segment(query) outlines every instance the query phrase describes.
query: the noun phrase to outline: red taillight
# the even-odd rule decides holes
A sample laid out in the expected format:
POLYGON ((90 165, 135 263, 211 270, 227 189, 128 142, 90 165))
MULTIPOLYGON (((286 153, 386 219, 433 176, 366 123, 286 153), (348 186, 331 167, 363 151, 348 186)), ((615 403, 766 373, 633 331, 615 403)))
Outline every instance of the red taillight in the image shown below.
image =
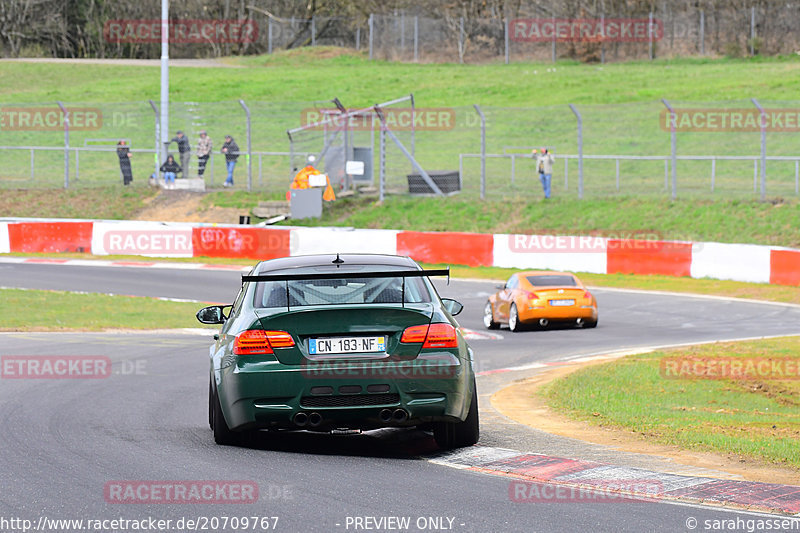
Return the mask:
POLYGON ((455 328, 450 323, 435 323, 428 325, 411 326, 405 329, 401 337, 401 343, 423 343, 422 349, 439 348, 456 348, 458 345, 457 337, 455 328))
POLYGON ((428 329, 428 325, 411 326, 405 329, 402 334, 400 342, 403 343, 420 343, 425 341, 427 335, 428 329))
POLYGON ((234 342, 233 353, 237 355, 243 355, 270 354, 274 353, 273 348, 282 348, 294 346, 294 341, 290 334, 284 331, 260 330, 246 330, 236 337, 234 342))
POLYGON ((583 297, 587 299, 591 299, 592 297, 592 296, 589 291, 585 291, 583 297))
POLYGON ((534 292, 528 292, 527 291, 526 296, 529 300, 537 300, 539 299, 538 295, 534 292))
POLYGON ((430 325, 426 339, 422 349, 429 348, 453 348, 457 347, 457 338, 455 329, 450 323, 436 323, 430 325))

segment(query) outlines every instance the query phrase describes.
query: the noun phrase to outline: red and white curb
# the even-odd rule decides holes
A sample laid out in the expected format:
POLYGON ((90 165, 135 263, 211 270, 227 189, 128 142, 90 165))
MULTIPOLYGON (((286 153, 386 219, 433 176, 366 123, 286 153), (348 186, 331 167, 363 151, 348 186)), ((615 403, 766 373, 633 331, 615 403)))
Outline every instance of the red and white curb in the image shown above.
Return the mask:
POLYGON ((800 486, 747 481, 727 480, 663 473, 637 468, 618 466, 592 461, 572 459, 484 446, 474 446, 468 448, 442 453, 427 457, 430 462, 454 468, 501 475, 532 482, 542 482, 570 487, 602 491, 608 491, 614 484, 633 488, 625 491, 625 495, 644 501, 676 501, 728 506, 766 512, 800 516, 800 486), (647 487, 647 492, 638 492, 635 487, 647 487))

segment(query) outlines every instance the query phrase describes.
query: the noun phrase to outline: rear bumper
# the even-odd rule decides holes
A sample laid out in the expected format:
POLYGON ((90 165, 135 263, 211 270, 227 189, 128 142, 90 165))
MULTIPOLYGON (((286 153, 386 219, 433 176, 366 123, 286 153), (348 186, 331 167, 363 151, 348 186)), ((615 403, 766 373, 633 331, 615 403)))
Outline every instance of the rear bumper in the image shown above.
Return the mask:
POLYGON ((591 321, 597 320, 598 312, 596 307, 576 305, 567 307, 556 307, 548 305, 542 306, 529 306, 527 305, 522 308, 518 308, 518 312, 519 320, 523 323, 533 322, 543 318, 553 322, 565 321, 571 321, 580 318, 584 320, 591 321))
POLYGON ((340 364, 314 368, 284 365, 276 361, 229 367, 217 371, 217 387, 222 409, 229 427, 235 430, 266 428, 285 429, 312 429, 321 431, 337 428, 371 429, 390 426, 412 426, 428 422, 463 420, 466 416, 472 391, 472 371, 463 361, 453 356, 450 364, 433 364, 429 361, 413 361, 384 368, 366 367, 356 364, 340 364), (319 414, 322 421, 313 427, 295 424, 295 417, 298 413, 319 414), (381 414, 385 410, 406 410, 407 419, 386 421, 381 414))

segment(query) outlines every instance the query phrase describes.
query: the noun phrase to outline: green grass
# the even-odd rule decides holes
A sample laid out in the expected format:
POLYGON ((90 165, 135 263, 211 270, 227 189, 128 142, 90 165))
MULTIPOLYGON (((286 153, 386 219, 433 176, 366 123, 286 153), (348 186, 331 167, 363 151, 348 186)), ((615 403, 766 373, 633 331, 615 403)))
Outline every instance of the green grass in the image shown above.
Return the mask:
POLYGON ((529 234, 592 235, 629 238, 750 243, 800 247, 800 233, 794 229, 800 226, 800 203, 793 200, 777 200, 770 202, 730 199, 685 199, 674 202, 650 197, 625 197, 579 200, 571 198, 557 197, 547 201, 530 201, 523 198, 479 201, 459 198, 418 198, 392 195, 381 205, 372 198, 345 198, 325 206, 322 219, 290 220, 281 224, 290 225, 325 225, 429 231, 460 231, 484 233, 524 233, 529 234))
MULTIPOLYGON (((567 61, 558 62, 554 73, 550 63, 528 63, 464 65, 456 64, 415 64, 369 60, 364 54, 321 47, 277 53, 271 56, 228 58, 226 62, 244 68, 171 68, 171 99, 178 101, 212 102, 245 100, 287 102, 328 100, 338 94, 347 105, 360 106, 374 104, 376 98, 413 93, 425 105, 470 105, 477 102, 489 105, 515 106, 644 102, 669 97, 678 100, 721 100, 744 99, 757 95, 765 98, 794 100, 800 77, 800 60, 795 57, 736 59, 664 59, 600 65, 589 65, 567 61)), ((4 80, 0 96, 6 102, 92 101, 119 102, 159 99, 159 66, 74 65, 34 64, 7 62, 0 65, 0 74, 4 80)))
POLYGON ((627 429, 639 434, 646 439, 694 450, 707 450, 756 458, 772 463, 800 468, 800 384, 799 380, 777 380, 763 379, 747 380, 690 378, 686 379, 664 378, 660 369, 660 361, 667 356, 714 358, 722 356, 746 359, 757 358, 791 358, 800 364, 800 337, 785 337, 761 341, 705 345, 674 351, 631 356, 606 364, 584 368, 545 386, 540 392, 554 408, 576 418, 606 427, 627 429))
POLYGON ((0 326, 0 330, 8 331, 53 330, 86 330, 93 331, 112 328, 141 329, 184 328, 201 327, 194 315, 204 305, 199 303, 173 302, 143 297, 119 296, 100 294, 83 294, 58 291, 0 289, 0 297, 8 309, 13 309, 14 313, 7 313, 0 326))
MULTIPOLYGON (((480 133, 473 104, 480 104, 486 113, 488 153, 501 153, 510 146, 549 145, 557 155, 577 152, 575 118, 565 104, 576 103, 584 116, 584 154, 668 155, 670 135, 658 124, 664 97, 678 107, 733 105, 752 108, 749 98, 756 96, 768 106, 793 107, 800 75, 800 57, 737 59, 680 59, 592 65, 571 62, 462 65, 458 64, 415 64, 368 60, 363 54, 327 48, 287 51, 270 56, 228 58, 226 62, 242 68, 171 68, 171 130, 207 128, 219 149, 224 134, 232 133, 244 147, 245 121, 238 99, 247 100, 253 115, 253 150, 258 151, 289 151, 286 130, 300 125, 304 108, 330 105, 330 99, 338 96, 347 107, 361 107, 414 92, 417 107, 453 107, 457 123, 453 130, 417 132, 416 156, 427 169, 458 169, 458 153, 478 153, 480 133)), ((104 126, 98 131, 72 131, 70 144, 80 146, 89 138, 129 138, 134 149, 152 148, 154 116, 146 99, 159 100, 159 68, 146 66, 30 64, 0 63, 0 76, 6 81, 0 89, 0 98, 9 103, 81 103, 102 110, 104 126)), ((57 186, 62 176, 64 154, 57 151, 36 153, 37 179, 29 180, 30 163, 27 151, 8 153, 0 151, 1 185, 57 186)), ((758 155, 758 133, 682 133, 677 134, 679 154, 758 155)), ((522 180, 533 175, 531 161, 517 161, 517 183, 511 185, 509 160, 489 160, 487 189, 489 196, 502 197, 538 194, 538 184, 522 180)), ((663 194, 664 161, 621 161, 620 194, 663 194)), ((715 194, 752 195, 752 163, 748 161, 717 161, 715 194)), ((284 188, 290 179, 290 164, 286 156, 267 156, 253 163, 257 189, 284 188)), ((585 161, 585 192, 588 196, 617 195, 614 161, 585 161)), ((710 194, 710 162, 680 162, 678 166, 678 194, 710 194)), ((114 153, 93 153, 80 156, 83 185, 118 179, 114 153)), ((0 131, 0 145, 59 145, 64 137, 61 131, 35 132, 0 131)), ((770 195, 794 195, 794 162, 770 162, 768 177, 770 195)), ((388 188, 402 191, 410 166, 390 143, 387 161, 388 188)), ((768 133, 769 155, 797 155, 792 133, 768 133)), ((474 196, 478 190, 479 165, 476 159, 464 160, 464 189, 474 196)), ((154 166, 150 155, 134 154, 134 179, 146 179, 154 166)), ((295 147, 299 153, 320 151, 321 139, 305 140, 300 136, 295 147)), ((356 132, 352 140, 355 146, 369 146, 373 142, 367 132, 356 132)), ((225 169, 221 157, 214 158, 217 185, 225 169)), ((554 178, 558 195, 564 171, 559 160, 554 178)), ((569 192, 575 194, 576 163, 572 161, 569 192)), ((409 132, 397 132, 407 147, 410 142, 409 132)), ((245 164, 236 170, 241 185, 245 164)))
POLYGON ((78 188, 42 190, 36 189, 21 189, 3 190, 0 196, 0 216, 5 217, 89 218, 118 220, 131 218, 151 200, 156 196, 157 191, 142 184, 124 187, 120 184, 103 186, 87 190, 78 188))

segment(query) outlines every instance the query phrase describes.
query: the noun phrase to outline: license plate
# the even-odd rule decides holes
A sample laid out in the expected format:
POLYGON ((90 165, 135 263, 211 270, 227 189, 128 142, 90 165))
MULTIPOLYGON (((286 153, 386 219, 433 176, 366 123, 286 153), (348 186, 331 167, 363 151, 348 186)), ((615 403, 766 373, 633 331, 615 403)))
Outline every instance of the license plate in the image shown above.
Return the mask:
POLYGON ((335 354, 362 353, 385 352, 385 336, 378 336, 376 337, 339 337, 313 338, 308 341, 310 355, 335 354))
POLYGON ((562 300, 550 300, 549 302, 551 306, 571 306, 575 304, 575 300, 573 299, 566 299, 562 300))

